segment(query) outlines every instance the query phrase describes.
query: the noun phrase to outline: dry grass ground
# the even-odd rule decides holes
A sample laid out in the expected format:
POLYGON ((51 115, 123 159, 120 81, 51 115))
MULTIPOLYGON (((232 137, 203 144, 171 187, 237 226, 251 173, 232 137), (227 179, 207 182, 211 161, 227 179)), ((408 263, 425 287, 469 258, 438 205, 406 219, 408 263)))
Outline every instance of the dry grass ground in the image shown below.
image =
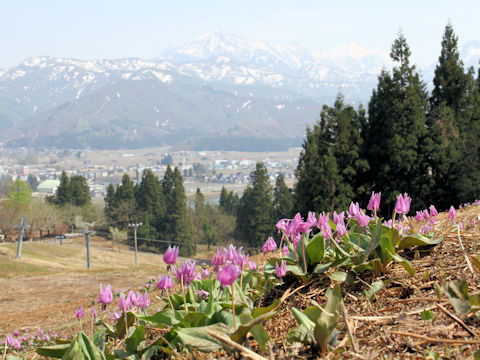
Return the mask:
MULTIPOLYGON (((135 270, 134 253, 124 249, 120 252, 92 246, 91 251, 91 270, 86 270, 86 253, 85 246, 75 244, 33 243, 23 243, 22 259, 15 259, 16 251, 16 243, 0 244, 0 334, 9 333, 16 329, 52 328, 69 335, 73 327, 77 326, 74 310, 81 305, 88 310, 96 298, 99 290, 99 284, 111 284, 113 289, 128 289, 139 287, 150 277, 156 277, 166 270, 161 255, 138 253, 139 269, 135 270)), ((94 238, 93 245, 112 246, 94 238)))

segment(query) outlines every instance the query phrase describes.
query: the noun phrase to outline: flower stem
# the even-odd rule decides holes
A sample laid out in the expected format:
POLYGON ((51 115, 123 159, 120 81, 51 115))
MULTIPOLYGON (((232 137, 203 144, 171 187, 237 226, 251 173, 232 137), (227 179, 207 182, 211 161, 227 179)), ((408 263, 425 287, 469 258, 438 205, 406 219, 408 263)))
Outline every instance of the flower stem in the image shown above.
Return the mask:
POLYGON ((302 250, 303 256, 304 268, 304 272, 307 273, 306 257, 305 254, 305 235, 303 235, 301 239, 302 241, 302 250))
POLYGON ((232 307, 233 321, 234 329, 236 329, 236 323, 235 314, 234 297, 234 288, 233 283, 231 287, 232 293, 232 307))
POLYGON ((186 302, 186 297, 184 285, 183 280, 183 274, 181 277, 181 278, 182 296, 183 294, 184 306, 185 310, 188 314, 188 310, 186 302))
POLYGON ((125 328, 125 335, 126 335, 125 339, 129 338, 128 337, 128 327, 127 316, 126 309, 124 309, 124 310, 123 314, 124 312, 125 328))

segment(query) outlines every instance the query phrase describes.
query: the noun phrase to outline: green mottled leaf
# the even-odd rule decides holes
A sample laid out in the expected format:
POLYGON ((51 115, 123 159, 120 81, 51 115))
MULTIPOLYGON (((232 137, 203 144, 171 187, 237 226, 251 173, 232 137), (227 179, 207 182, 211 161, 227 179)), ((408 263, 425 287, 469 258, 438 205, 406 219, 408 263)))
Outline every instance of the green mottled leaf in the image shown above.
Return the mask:
POLYGON ((232 328, 220 323, 216 324, 207 326, 191 328, 181 328, 177 330, 177 334, 179 337, 182 344, 189 347, 193 347, 200 351, 206 352, 210 352, 224 348, 231 351, 224 343, 208 334, 207 331, 210 332, 215 333, 223 337, 232 332, 232 328))
POLYGON ((131 336, 127 338, 126 343, 126 351, 131 354, 136 353, 139 346, 143 341, 144 343, 145 337, 144 338, 145 331, 144 326, 140 325, 138 326, 137 326, 134 332, 131 336))
POLYGON ((54 345, 50 346, 40 347, 36 349, 37 354, 41 355, 42 356, 54 358, 62 358, 71 344, 62 344, 60 345, 54 345))
POLYGON ((432 311, 430 310, 424 310, 424 311, 420 313, 422 320, 427 321, 433 321, 434 315, 432 311))
POLYGON ((90 338, 82 331, 80 331, 75 339, 70 346, 66 351, 62 358, 62 359, 67 360, 80 360, 84 359, 93 360, 105 360, 105 356, 103 352, 97 347, 95 345, 90 338))
POLYGON ((306 252, 308 256, 309 261, 309 265, 313 265, 322 262, 324 258, 325 250, 325 242, 321 233, 319 233, 314 236, 306 247, 306 252))
POLYGON ((325 311, 319 316, 316 322, 314 330, 314 337, 319 347, 322 354, 324 354, 327 352, 327 348, 330 337, 335 327, 339 320, 341 294, 339 285, 337 284, 333 289, 331 288, 327 290, 326 295, 327 301, 324 308, 325 311))
POLYGON ((173 326, 178 324, 185 317, 186 313, 184 310, 172 310, 171 308, 167 308, 156 313, 150 316, 138 316, 138 319, 144 320, 148 322, 152 323, 156 325, 156 327, 163 327, 160 325, 169 326, 173 326))
POLYGON ((372 301, 375 295, 383 289, 385 285, 383 281, 374 281, 370 286, 365 292, 365 295, 368 301, 372 301))
POLYGON ((329 277, 333 280, 337 281, 342 282, 346 281, 347 277, 348 274, 346 272, 342 272, 338 271, 340 272, 334 272, 329 275, 329 277))
POLYGON ((430 239, 427 237, 419 233, 413 233, 401 238, 401 239, 397 247, 398 250, 414 247, 412 246, 419 246, 434 245, 438 244, 443 241, 444 237, 444 236, 439 237, 435 239, 430 239))

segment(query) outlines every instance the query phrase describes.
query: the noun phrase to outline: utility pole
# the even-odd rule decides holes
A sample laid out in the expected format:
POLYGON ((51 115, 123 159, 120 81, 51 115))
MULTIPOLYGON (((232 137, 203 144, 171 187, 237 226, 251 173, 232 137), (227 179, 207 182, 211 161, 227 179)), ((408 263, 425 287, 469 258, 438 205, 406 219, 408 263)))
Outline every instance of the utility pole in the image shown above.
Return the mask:
POLYGON ((134 231, 134 238, 135 256, 135 265, 136 269, 138 269, 138 265, 137 250, 137 228, 142 225, 141 221, 140 223, 133 223, 129 224, 129 227, 133 227, 134 231))
POLYGON ((19 228, 19 232, 18 243, 16 259, 20 259, 21 257, 21 253, 23 240, 24 234, 25 229, 29 229, 31 227, 30 226, 25 224, 25 219, 22 215, 20 223, 15 226, 18 228, 19 228))
POLYGON ((87 264, 87 268, 90 270, 91 269, 90 258, 90 231, 88 227, 86 224, 84 232, 85 236, 86 244, 87 264))

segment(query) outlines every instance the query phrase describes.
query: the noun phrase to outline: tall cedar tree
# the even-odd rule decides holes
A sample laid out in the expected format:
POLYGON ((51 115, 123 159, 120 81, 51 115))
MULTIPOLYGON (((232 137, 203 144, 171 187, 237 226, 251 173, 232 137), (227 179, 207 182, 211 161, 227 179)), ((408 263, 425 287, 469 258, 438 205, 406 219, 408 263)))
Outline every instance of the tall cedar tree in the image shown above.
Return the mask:
MULTIPOLYGON (((142 174, 141 182, 136 191, 136 204, 138 213, 142 215, 138 219, 143 222, 143 226, 138 228, 138 236, 141 237, 158 239, 165 214, 165 202, 160 180, 158 178, 150 169, 145 169, 142 174)), ((158 244, 148 244, 156 247, 158 244)))
POLYGON ((127 228, 129 224, 133 221, 138 221, 137 216, 134 184, 129 175, 125 174, 122 178, 122 182, 117 188, 114 197, 114 201, 115 207, 111 210, 111 215, 114 225, 118 227, 123 229, 127 228))
POLYGON ((61 177, 59 186, 56 191, 54 195, 46 198, 46 200, 54 204, 61 206, 69 205, 80 206, 88 205, 91 203, 91 199, 87 182, 86 178, 82 176, 72 176, 70 179, 63 170, 61 177))
POLYGON ((228 192, 224 186, 222 186, 222 188, 219 201, 219 206, 221 210, 225 213, 229 215, 235 215, 239 204, 239 198, 237 194, 232 191, 228 192))
MULTIPOLYGON (((179 170, 176 166, 172 175, 172 181, 173 187, 170 196, 168 196, 167 209, 165 219, 165 229, 164 238, 169 241, 179 244, 179 253, 183 256, 190 256, 195 254, 195 244, 192 232, 192 226, 187 217, 187 211, 185 190, 183 184, 183 179, 179 170)), ((164 179, 164 185, 166 180, 169 181, 169 179, 164 179)))
POLYGON ((273 234, 274 225, 273 214, 273 208, 272 189, 270 185, 267 170, 262 162, 256 163, 256 170, 251 173, 251 185, 244 192, 239 204, 235 232, 235 236, 241 243, 251 247, 257 248, 263 244, 267 238, 273 234))
POLYGON ((293 215, 293 196, 291 191, 286 184, 284 178, 283 174, 278 174, 276 181, 273 194, 274 221, 285 218, 291 218, 293 215))
POLYGON ((424 208, 429 200, 425 185, 428 181, 428 173, 426 167, 425 150, 423 146, 426 135, 426 119, 425 114, 427 102, 427 96, 424 85, 414 66, 410 64, 410 50, 402 33, 394 42, 390 55, 395 65, 391 74, 383 70, 380 75, 377 87, 373 92, 369 105, 369 115, 365 145, 365 151, 370 168, 369 175, 370 189, 382 192, 382 199, 386 204, 382 211, 392 212, 396 194, 406 192, 416 201, 412 204, 412 209, 424 208))
POLYGON ((295 199, 296 209, 305 215, 310 211, 322 212, 345 208, 356 195, 365 191, 358 182, 360 173, 364 173, 368 166, 367 162, 360 157, 363 140, 361 134, 361 130, 365 125, 365 113, 362 107, 357 114, 352 106, 344 105, 343 95, 338 95, 333 107, 324 105, 319 120, 313 129, 307 128, 307 134, 296 171, 297 183, 295 189, 295 199))

